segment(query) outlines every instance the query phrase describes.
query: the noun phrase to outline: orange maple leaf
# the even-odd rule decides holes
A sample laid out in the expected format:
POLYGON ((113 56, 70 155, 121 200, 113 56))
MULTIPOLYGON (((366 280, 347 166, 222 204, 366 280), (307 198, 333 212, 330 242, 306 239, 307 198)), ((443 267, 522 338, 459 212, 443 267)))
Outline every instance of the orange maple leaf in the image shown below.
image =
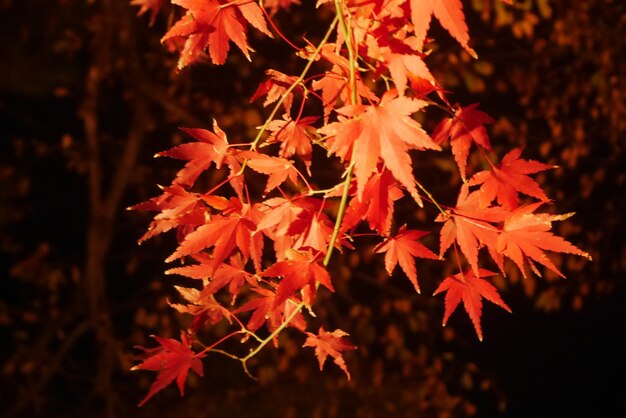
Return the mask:
POLYGON ((469 54, 475 58, 476 54, 468 45, 469 39, 469 34, 468 29, 463 12, 463 6, 461 0, 410 0, 411 12, 411 18, 414 28, 414 32, 421 46, 425 40, 427 32, 430 26, 431 16, 434 15, 445 29, 458 41, 469 54))
POLYGON ((380 253, 385 252, 385 267, 390 276, 398 263, 413 285, 418 294, 420 292, 420 288, 418 283, 414 257, 433 259, 438 259, 439 257, 426 247, 416 240, 428 234, 428 232, 413 230, 407 230, 405 224, 399 230, 395 237, 390 237, 376 247, 375 252, 380 253))
POLYGON ((478 253, 481 246, 486 246, 491 256, 502 270, 502 257, 496 250, 496 244, 500 230, 493 224, 502 222, 505 218, 507 212, 499 207, 482 208, 479 203, 480 195, 479 191, 469 192, 469 187, 465 183, 459 194, 456 207, 447 212, 448 216, 439 215, 435 220, 439 222, 445 222, 440 233, 440 253, 441 257, 455 241, 468 261, 474 273, 478 275, 478 253))
POLYGON ((321 371, 329 354, 334 360, 335 364, 342 369, 350 381, 350 375, 343 357, 342 352, 357 348, 344 339, 348 334, 339 329, 332 332, 325 331, 322 325, 319 330, 317 335, 307 332, 308 337, 302 347, 314 347, 316 356, 320 366, 321 371))
POLYGON ((549 232, 552 226, 552 222, 566 219, 573 215, 572 213, 563 215, 552 215, 545 213, 532 213, 544 202, 539 202, 518 208, 509 214, 505 220, 504 227, 497 240, 497 250, 512 260, 518 267, 525 277, 524 262, 526 261, 534 272, 539 276, 541 276, 533 261, 539 263, 563 277, 565 277, 546 255, 543 251, 548 251, 578 255, 591 259, 590 255, 564 239, 549 232))
POLYGON ((432 134, 433 140, 438 144, 442 144, 446 139, 450 138, 450 143, 454 157, 464 181, 466 178, 466 167, 470 146, 473 143, 491 152, 491 147, 488 134, 483 124, 493 123, 493 119, 485 113, 476 109, 479 104, 473 104, 468 106, 457 109, 454 116, 450 118, 446 118, 439 123, 432 134))
POLYGON ((446 291, 445 304, 445 312, 442 324, 445 326, 450 316, 455 310, 462 300, 466 311, 470 317, 477 333, 479 340, 482 341, 483 337, 480 320, 482 312, 482 297, 510 312, 512 311, 501 298, 496 288, 490 283, 482 278, 497 275, 494 273, 480 268, 477 275, 471 270, 448 277, 441 283, 434 293, 436 295, 442 292, 446 291))
MULTIPOLYGON (((266 74, 269 78, 260 84, 255 92, 250 99, 250 104, 265 94, 266 98, 263 105, 265 107, 283 98, 282 104, 286 112, 290 112, 291 107, 294 95, 292 90, 290 93, 286 94, 288 89, 297 82, 297 77, 293 76, 289 76, 276 70, 271 69, 266 70, 266 74)), ((295 90, 301 92, 304 90, 299 85, 295 90)))
POLYGON ((481 193, 480 202, 482 206, 487 207, 495 198, 499 204, 508 209, 511 210, 517 207, 519 202, 518 192, 534 197, 545 202, 548 199, 541 187, 532 179, 527 174, 532 174, 557 167, 532 160, 525 160, 519 159, 523 148, 517 148, 507 153, 500 164, 496 166, 492 166, 490 170, 486 170, 475 174, 469 181, 469 185, 481 185, 481 193))
POLYGON ((177 227, 182 228, 193 228, 204 223, 205 216, 208 212, 206 205, 202 204, 202 196, 187 191, 177 184, 163 188, 163 193, 142 203, 129 207, 130 210, 135 210, 158 211, 150 225, 147 232, 138 240, 139 244, 155 236, 177 227))
POLYGON ((317 117, 302 117, 294 121, 288 114, 284 114, 282 120, 273 120, 268 124, 267 129, 271 133, 267 140, 267 144, 281 142, 279 155, 284 158, 289 158, 296 154, 303 160, 310 175, 310 168, 312 156, 312 139, 315 135, 316 129, 310 125, 317 121, 317 117))
POLYGON ((237 199, 233 198, 240 206, 239 211, 228 216, 215 215, 203 225, 187 235, 173 254, 164 261, 170 262, 185 256, 197 253, 207 248, 213 247, 211 268, 213 272, 231 253, 237 247, 246 260, 251 258, 257 270, 261 269, 261 256, 263 248, 263 238, 261 233, 255 233, 257 223, 261 215, 255 208, 251 208, 247 205, 242 205, 237 199))
POLYGON ((265 189, 264 194, 267 194, 280 185, 288 179, 297 187, 299 173, 293 164, 293 161, 283 158, 272 157, 267 155, 251 151, 244 151, 239 154, 240 156, 248 159, 247 165, 255 171, 269 176, 265 189))
POLYGON ((263 12, 257 3, 252 1, 224 3, 214 0, 172 0, 172 3, 187 9, 187 13, 170 28, 160 41, 165 42, 171 39, 183 38, 184 44, 177 67, 182 68, 198 59, 207 47, 213 64, 220 65, 225 62, 229 49, 229 41, 233 41, 249 60, 250 58, 245 21, 268 36, 273 37, 267 28, 263 12))
POLYGON ((199 376, 203 376, 203 371, 201 359, 207 355, 200 353, 196 354, 190 347, 190 342, 185 334, 181 333, 181 342, 173 339, 153 336, 162 347, 150 350, 137 347, 144 350, 148 356, 141 364, 135 366, 130 370, 149 370, 159 372, 146 397, 139 403, 139 407, 143 405, 155 394, 166 387, 175 380, 181 394, 184 395, 184 385, 190 368, 199 376))
POLYGON ((380 172, 377 172, 369 179, 364 191, 365 198, 360 201, 356 195, 351 200, 342 222, 342 231, 347 231, 353 228, 363 219, 367 219, 370 229, 375 230, 384 236, 388 236, 391 228, 394 210, 394 202, 402 197, 403 193, 397 185, 396 181, 388 170, 384 169, 380 172))
POLYGON ((310 307, 316 292, 316 288, 320 284, 332 291, 334 290, 329 273, 316 260, 307 253, 300 253, 293 250, 290 254, 292 259, 280 261, 276 263, 263 272, 263 276, 268 277, 282 277, 279 283, 274 302, 274 306, 280 305, 293 295, 299 290, 303 290, 303 302, 310 307))
POLYGON ((412 164, 408 149, 440 149, 410 115, 427 106, 426 102, 406 97, 398 97, 397 91, 391 90, 384 94, 379 105, 350 105, 337 110, 342 115, 351 117, 351 119, 329 124, 327 131, 334 132, 334 136, 327 140, 329 151, 343 158, 351 151, 350 159, 354 166, 357 183, 357 197, 362 200, 367 181, 376 170, 379 160, 383 161, 384 165, 402 185, 406 188, 417 203, 421 204, 412 170, 412 164))

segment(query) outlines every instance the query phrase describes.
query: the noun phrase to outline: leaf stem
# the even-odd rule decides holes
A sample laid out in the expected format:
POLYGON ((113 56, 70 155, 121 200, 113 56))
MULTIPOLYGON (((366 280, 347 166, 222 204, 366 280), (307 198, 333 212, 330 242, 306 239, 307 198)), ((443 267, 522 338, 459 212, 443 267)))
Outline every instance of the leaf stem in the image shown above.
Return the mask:
POLYGON ((343 12, 342 4, 342 0, 334 0, 336 11, 336 16, 339 20, 342 31, 344 35, 344 40, 348 51, 349 65, 349 82, 352 104, 357 104, 356 76, 356 72, 357 66, 355 54, 352 43, 352 31, 349 31, 343 12))
POLYGON ((254 356, 260 351, 281 332, 286 328, 289 324, 301 310, 305 306, 304 302, 300 302, 283 322, 267 337, 255 348, 248 353, 245 357, 239 359, 242 363, 245 372, 251 377, 256 380, 249 371, 247 367, 247 361, 254 356))
POLYGON ((428 202, 429 201, 435 205, 436 207, 444 217, 449 218, 449 214, 444 210, 434 197, 420 182, 416 180, 417 185, 428 198, 428 202))
POLYGON ((351 164, 348 168, 346 174, 344 182, 344 188, 333 231, 325 257, 322 264, 326 267, 328 266, 336 241, 338 237, 341 226, 342 221, 347 207, 347 203, 354 164, 351 164))

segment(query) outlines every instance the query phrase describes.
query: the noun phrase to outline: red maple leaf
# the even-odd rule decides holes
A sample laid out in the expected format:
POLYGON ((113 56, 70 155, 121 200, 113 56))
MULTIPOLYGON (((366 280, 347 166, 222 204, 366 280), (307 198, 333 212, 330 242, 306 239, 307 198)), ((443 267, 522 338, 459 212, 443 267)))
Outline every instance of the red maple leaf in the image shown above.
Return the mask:
POLYGON ((164 261, 170 262, 182 257, 197 253, 207 248, 213 247, 211 267, 213 272, 229 255, 237 247, 246 260, 252 258, 256 269, 260 271, 260 264, 263 245, 263 239, 261 234, 256 234, 256 224, 262 215, 248 205, 242 205, 236 198, 232 199, 239 204, 240 211, 233 213, 229 216, 215 215, 203 225, 187 235, 172 255, 164 261))
POLYGON ((233 41, 249 60, 249 48, 247 40, 247 34, 246 21, 265 34, 272 37, 266 25, 262 10, 256 2, 248 1, 224 3, 214 0, 172 0, 172 3, 187 9, 186 15, 176 22, 162 38, 162 42, 175 38, 181 38, 185 40, 178 65, 179 69, 197 60, 207 47, 212 61, 216 66, 225 63, 229 48, 229 41, 233 41))
POLYGON ((364 199, 360 201, 356 195, 352 198, 344 216, 342 223, 342 231, 348 231, 359 223, 360 220, 367 219, 370 229, 375 230, 384 236, 388 236, 390 231, 394 210, 394 202, 402 197, 403 194, 397 185, 396 181, 388 170, 384 169, 380 172, 377 172, 369 179, 364 191, 364 199))
POLYGON ((248 159, 247 165, 255 171, 269 176, 265 189, 264 194, 267 194, 275 188, 279 186, 289 178, 292 183, 297 186, 299 173, 293 164, 293 161, 283 158, 272 157, 267 155, 251 151, 245 151, 238 154, 242 157, 248 159))
POLYGON ((280 305, 293 295, 299 290, 303 290, 303 301, 309 308, 315 295, 317 286, 321 284, 331 291, 334 291, 330 276, 326 269, 317 262, 315 258, 306 253, 300 253, 296 251, 290 251, 290 259, 277 262, 261 274, 265 277, 282 277, 279 283, 274 302, 274 306, 280 305))
POLYGON ((404 224, 399 230, 395 237, 389 237, 382 243, 378 244, 375 250, 378 253, 385 252, 385 267, 390 276, 398 263, 413 285, 416 291, 420 293, 414 257, 433 259, 438 259, 439 257, 426 247, 416 240, 428 234, 428 232, 413 230, 407 230, 404 224))
POLYGON ((548 199, 541 187, 527 174, 532 174, 557 167, 532 160, 525 160, 519 159, 523 148, 517 148, 506 154, 499 166, 492 166, 490 170, 486 170, 475 174, 469 181, 469 185, 482 185, 480 189, 481 193, 480 201, 482 206, 487 207, 495 198, 499 204, 508 209, 512 210, 518 206, 519 201, 518 192, 534 197, 545 202, 548 199))
POLYGON ((485 208, 479 205, 480 195, 479 191, 469 192, 469 188, 466 183, 461 189, 457 202, 457 206, 448 212, 448 218, 439 215, 436 221, 445 222, 440 233, 440 256, 442 256, 455 241, 467 259, 474 273, 478 275, 478 253, 481 246, 486 246, 490 254, 502 270, 502 257, 496 249, 496 244, 500 230, 493 224, 502 222, 505 218, 507 212, 499 207, 485 208))
POLYGON ((307 209, 319 210, 319 200, 308 198, 296 198, 290 199, 277 197, 265 200, 262 204, 260 210, 264 214, 257 227, 265 233, 272 239, 279 235, 283 236, 287 235, 288 228, 297 218, 298 214, 307 209))
POLYGON ((381 66, 387 67, 400 96, 404 95, 404 92, 407 86, 408 77, 418 77, 428 81, 431 85, 432 90, 437 83, 430 71, 422 59, 423 54, 419 52, 421 45, 416 37, 406 37, 405 32, 396 28, 390 21, 388 25, 382 24, 371 33, 376 38, 373 45, 369 45, 368 53, 371 58, 376 59, 381 66))
POLYGON ((225 317, 231 323, 231 317, 230 312, 219 303, 212 294, 203 289, 202 291, 194 288, 187 288, 179 286, 174 286, 185 300, 186 304, 181 304, 168 302, 171 307, 182 313, 194 316, 188 328, 189 334, 195 334, 208 320, 214 325, 225 317))
POLYGON ((192 186, 200 174, 207 169, 214 163, 216 168, 219 170, 224 162, 229 167, 231 176, 230 183, 234 190, 240 195, 242 194, 243 182, 242 178, 237 175, 241 167, 238 159, 236 155, 236 151, 230 148, 226 135, 219 127, 214 119, 213 127, 214 133, 208 130, 196 128, 180 128, 198 141, 196 142, 182 144, 163 152, 156 154, 156 156, 165 156, 181 160, 188 161, 183 168, 178 172, 174 183, 180 184, 186 186, 192 186))
POLYGON ((401 95, 403 95, 407 85, 409 74, 413 77, 418 77, 427 81, 433 86, 437 85, 432 75, 421 58, 417 53, 394 53, 393 51, 389 51, 386 55, 385 60, 388 64, 389 71, 392 78, 401 95))
POLYGON ((354 165, 355 175, 357 182, 357 196, 361 201, 368 180, 376 170, 378 163, 382 158, 384 165, 409 192, 414 199, 421 205, 421 200, 418 193, 412 171, 411 157, 408 153, 409 149, 440 149, 423 130, 418 122, 409 116, 426 106, 426 102, 406 97, 398 97, 397 91, 392 90, 385 93, 379 105, 349 105, 338 110, 339 113, 352 119, 329 124, 327 131, 334 132, 334 137, 327 139, 329 151, 343 158, 351 151, 351 161, 354 165))
POLYGON ((414 28, 414 32, 421 46, 425 40, 427 32, 429 28, 432 14, 436 17, 444 28, 458 41, 469 54, 475 57, 475 52, 468 46, 469 38, 468 28, 465 22, 465 18, 463 12, 463 6, 461 0, 410 0, 411 12, 411 18, 414 28))
POLYGON ((471 270, 448 277, 443 281, 434 293, 434 295, 446 291, 445 304, 445 311, 442 325, 445 326, 449 318, 461 301, 473 324, 480 341, 482 341, 483 337, 480 320, 482 311, 482 297, 510 312, 512 311, 501 298, 496 288, 491 283, 481 278, 497 275, 494 273, 480 268, 477 275, 471 270))
MULTIPOLYGON (((246 325, 247 329, 254 332, 266 322, 268 330, 272 331, 279 327, 283 321, 292 314, 296 305, 294 301, 287 300, 278 306, 275 302, 276 294, 271 290, 256 286, 251 289, 258 295, 254 296, 242 306, 233 312, 234 313, 253 311, 251 316, 246 325)), ((288 324, 302 331, 306 328, 306 321, 299 311, 288 324)))
POLYGON ((519 207, 508 215, 505 221, 503 229, 497 241, 497 250, 515 262, 524 276, 524 262, 526 261, 534 272, 539 276, 541 276, 533 261, 539 263, 563 277, 564 276, 543 251, 548 251, 578 255, 591 259, 590 255, 564 239, 549 232, 552 226, 552 222, 566 219, 574 214, 552 215, 545 213, 533 213, 543 202, 533 204, 519 207))
POLYGON ((203 371, 201 359, 207 355, 200 353, 196 354, 191 348, 191 345, 186 335, 181 333, 181 342, 173 339, 165 338, 154 336, 161 347, 150 350, 143 349, 149 356, 140 364, 135 366, 130 370, 149 370, 158 372, 157 378, 151 387, 147 395, 139 404, 139 407, 143 405, 155 394, 176 380, 181 395, 184 395, 184 385, 190 368, 199 376, 203 376, 203 371))
POLYGON ((348 334, 339 329, 332 332, 325 331, 322 325, 319 330, 317 335, 307 332, 308 337, 302 347, 314 347, 316 356, 320 366, 321 371, 329 354, 333 359, 335 364, 342 369, 350 381, 350 375, 343 357, 342 352, 357 348, 344 339, 348 334))
MULTIPOLYGON (((331 112, 335 109, 337 101, 340 101, 345 104, 350 102, 351 93, 349 87, 350 64, 346 58, 341 56, 336 53, 334 44, 325 44, 321 51, 321 56, 332 64, 331 70, 324 73, 323 77, 312 82, 313 90, 322 90, 322 98, 324 110, 324 119, 326 123, 331 112)), ((377 101, 378 99, 371 89, 365 85, 357 72, 356 87, 356 94, 357 104, 361 103, 362 97, 371 103, 377 101)))
MULTIPOLYGON (((286 233, 293 238, 293 248, 299 250, 312 249, 319 252, 325 253, 331 238, 333 230, 333 224, 323 210, 325 206, 325 201, 311 198, 307 198, 306 200, 298 199, 296 204, 303 209, 290 224, 286 233)), ((335 244, 336 248, 340 249, 342 241, 338 240, 335 244)))
POLYGON ((201 264, 193 264, 170 269, 165 272, 166 275, 176 274, 195 279, 201 279, 205 284, 203 292, 209 294, 213 294, 228 284, 228 292, 233 296, 232 303, 234 303, 240 288, 247 281, 250 283, 256 283, 254 276, 246 271, 244 265, 243 261, 239 253, 235 253, 230 259, 230 263, 222 263, 215 269, 212 262, 212 259, 206 256, 195 256, 201 264))
POLYGON ((275 292, 257 286, 252 289, 259 296, 253 296, 249 301, 233 312, 234 313, 253 311, 253 312, 247 324, 247 329, 253 332, 260 328, 267 320, 269 324, 268 328, 275 328, 280 322, 283 313, 278 309, 274 309, 275 303, 275 292))
POLYGON ((201 203, 204 199, 200 195, 193 193, 187 191, 177 184, 163 188, 162 194, 147 201, 133 206, 127 209, 135 210, 158 211, 160 212, 155 216, 149 227, 147 232, 138 240, 139 244, 155 236, 177 227, 185 229, 188 228, 193 228, 204 223, 205 216, 208 211, 207 206, 201 203))
POLYGON ((304 162, 310 174, 310 168, 312 156, 312 139, 316 134, 316 129, 310 125, 317 120, 317 117, 304 117, 300 118, 295 121, 286 113, 281 120, 273 120, 268 124, 267 129, 271 134, 268 138, 266 143, 269 144, 277 142, 281 142, 279 155, 284 158, 289 158, 297 154, 304 162))
MULTIPOLYGON (((290 111, 293 100, 293 90, 285 96, 288 89, 297 82, 298 78, 294 76, 289 76, 283 73, 273 69, 270 69, 265 72, 269 79, 261 83, 253 95, 250 99, 250 103, 251 103, 260 97, 266 94, 266 99, 263 104, 264 108, 284 97, 282 104, 286 112, 290 111)), ((297 89, 302 90, 298 85, 297 89)))
POLYGON ((322 203, 319 199, 308 197, 297 196, 289 199, 285 198, 276 198, 268 199, 258 206, 260 212, 264 214, 257 226, 257 230, 261 231, 273 241, 277 260, 282 260, 286 258, 286 251, 295 247, 294 242, 307 229, 307 225, 303 221, 297 231, 289 231, 290 226, 298 219, 300 214, 305 211, 310 211, 316 213, 320 211, 322 203))
POLYGON ((466 107, 460 107, 452 118, 446 118, 439 123, 435 129, 432 135, 434 142, 440 144, 449 138, 453 154, 459 168, 463 180, 466 180, 466 166, 471 144, 474 143, 491 152, 491 147, 488 135, 484 125, 488 123, 493 123, 493 119, 485 113, 476 109, 479 104, 473 104, 466 107))

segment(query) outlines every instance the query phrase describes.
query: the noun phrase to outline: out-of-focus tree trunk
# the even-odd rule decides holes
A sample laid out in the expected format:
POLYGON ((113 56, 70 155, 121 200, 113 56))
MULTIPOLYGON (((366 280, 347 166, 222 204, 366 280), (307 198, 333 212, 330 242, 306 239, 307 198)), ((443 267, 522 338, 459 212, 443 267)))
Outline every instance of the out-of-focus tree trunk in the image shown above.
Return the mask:
POLYGON ((92 59, 86 80, 84 100, 81 115, 84 122, 85 135, 88 147, 88 179, 89 217, 86 238, 86 257, 83 276, 83 283, 89 317, 94 333, 95 342, 98 349, 94 387, 94 395, 104 403, 103 414, 108 417, 116 416, 115 409, 116 398, 112 383, 119 351, 108 304, 107 289, 107 258, 110 251, 117 214, 121 209, 121 202, 142 145, 149 116, 146 101, 132 90, 141 80, 138 58, 133 44, 131 12, 127 4, 113 0, 107 0, 102 3, 101 15, 93 26, 92 59), (101 128, 99 122, 99 107, 102 87, 111 70, 114 48, 123 49, 127 70, 124 87, 133 99, 131 121, 127 136, 123 142, 122 149, 106 149, 107 154, 122 152, 111 172, 107 172, 107 181, 103 182, 104 161, 101 145, 101 128))

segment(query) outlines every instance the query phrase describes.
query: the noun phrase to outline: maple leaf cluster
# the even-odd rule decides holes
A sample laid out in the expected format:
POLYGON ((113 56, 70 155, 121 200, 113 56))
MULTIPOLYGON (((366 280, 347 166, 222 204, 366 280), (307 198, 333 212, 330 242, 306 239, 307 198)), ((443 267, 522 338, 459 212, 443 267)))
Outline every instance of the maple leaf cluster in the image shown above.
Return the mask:
MULTIPOLYGON (((427 34, 433 15, 469 54, 473 54, 460 0, 339 0, 319 2, 318 7, 332 7, 337 16, 317 46, 308 43, 297 51, 304 64, 300 74, 290 75, 268 69, 267 78, 252 96, 252 102, 262 98, 271 112, 255 138, 244 144, 232 144, 215 121, 212 130, 183 128, 193 140, 158 154, 186 162, 173 181, 160 195, 133 208, 158 212, 140 242, 170 230, 177 230, 178 246, 165 262, 182 264, 165 272, 196 280, 196 287, 177 287, 183 302, 171 305, 180 312, 191 316, 191 323, 178 340, 157 338, 160 348, 145 351, 145 360, 135 368, 157 371, 159 376, 142 403, 176 379, 181 391, 189 368, 202 375, 201 359, 210 353, 226 353, 218 346, 238 335, 250 347, 246 355, 225 354, 241 362, 248 373, 247 361, 288 328, 305 336, 304 347, 313 347, 322 369, 328 356, 350 377, 343 354, 355 348, 342 330, 310 332, 307 318, 314 314, 317 292, 335 290, 329 265, 333 251, 352 249, 360 230, 379 237, 375 252, 384 254, 384 266, 390 276, 398 264, 416 291, 420 291, 416 259, 440 260, 449 256, 459 272, 442 280, 434 294, 446 292, 444 324, 462 301, 481 341, 483 336, 480 322, 483 298, 510 312, 489 278, 497 274, 482 267, 479 253, 484 248, 501 274, 505 274, 505 259, 510 259, 525 276, 527 267, 539 276, 541 266, 563 275, 544 252, 568 253, 588 257, 586 253, 551 232, 552 223, 571 216, 536 212, 549 199, 531 175, 554 167, 521 157, 522 149, 514 149, 496 163, 486 126, 493 120, 476 105, 451 105, 447 94, 432 75, 425 61, 433 46, 427 34), (414 175, 414 163, 449 148, 463 182, 455 207, 440 204, 414 175), (419 241, 430 232, 395 224, 395 202, 407 196, 421 208, 427 202, 438 209, 440 245, 438 254, 419 241), (228 322, 234 331, 212 345, 201 343, 202 330, 221 321, 228 322), (336 167, 340 183, 326 190, 314 188, 316 164, 327 170, 336 167), (449 115, 429 134, 418 121, 429 107, 445 108, 449 115), (223 180, 208 191, 200 191, 196 180, 208 170, 220 170, 223 180), (467 160, 472 149, 478 150, 488 169, 468 175, 467 160), (266 178, 262 192, 245 180, 251 176, 266 178), (329 159, 313 164, 313 148, 322 148, 329 159), (322 115, 305 115, 308 102, 318 102, 322 115), (388 86, 381 94, 373 87, 380 79, 388 86)), ((265 2, 266 10, 254 1, 172 0, 185 11, 162 39, 181 46, 179 68, 208 56, 215 65, 225 63, 231 41, 250 59, 247 25, 271 37, 267 22, 278 31, 270 16, 299 2, 295 1, 265 2)))

